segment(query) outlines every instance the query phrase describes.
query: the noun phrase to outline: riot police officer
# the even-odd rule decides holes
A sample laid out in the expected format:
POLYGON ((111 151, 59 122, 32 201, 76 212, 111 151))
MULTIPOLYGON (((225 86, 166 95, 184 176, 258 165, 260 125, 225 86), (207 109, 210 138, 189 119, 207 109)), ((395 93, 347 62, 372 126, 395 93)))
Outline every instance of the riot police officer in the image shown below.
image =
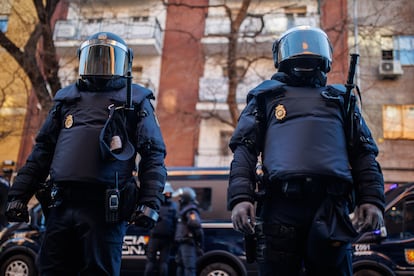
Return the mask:
POLYGON ((132 66, 133 54, 123 39, 113 33, 102 32, 92 35, 82 43, 78 51, 80 77, 77 82, 58 91, 54 99, 55 104, 37 136, 35 145, 26 163, 19 171, 9 193, 7 213, 9 221, 28 221, 27 204, 29 200, 49 175, 52 186, 46 229, 38 258, 38 266, 40 275, 119 275, 121 260, 123 239, 128 221, 147 228, 152 228, 158 217, 158 213, 163 197, 162 193, 166 177, 166 169, 164 163, 166 152, 163 138, 150 101, 154 97, 151 91, 137 84, 132 84, 129 77, 132 66), (139 190, 132 174, 137 167, 137 152, 140 157, 138 166, 139 190))
POLYGON ((192 188, 188 187, 178 188, 174 196, 179 196, 179 201, 180 205, 175 236, 175 240, 177 245, 176 261, 177 265, 177 276, 196 276, 196 266, 197 256, 202 255, 204 246, 204 232, 201 225, 201 221, 197 205, 196 194, 192 188))
POLYGON ((147 258, 147 261, 144 274, 149 276, 154 275, 155 268, 158 267, 158 273, 163 276, 167 276, 169 271, 169 259, 174 242, 174 238, 178 208, 178 207, 176 202, 172 200, 172 195, 174 191, 170 183, 166 181, 163 193, 165 197, 165 200, 160 207, 159 218, 155 226, 152 230, 146 254, 147 258), (157 259, 159 264, 156 267, 157 259))
POLYGON ((6 206, 7 202, 8 192, 10 187, 10 183, 8 179, 6 177, 0 176, 0 230, 7 225, 7 220, 5 216, 6 206))
MULTIPOLYGON (((232 212, 233 227, 247 235, 254 234, 257 241, 255 254, 261 275, 298 275, 304 265, 308 275, 352 275, 351 242, 357 234, 348 216, 353 210, 353 201, 357 207, 357 230, 380 228, 383 224, 384 197, 383 176, 379 165, 376 160, 378 149, 358 108, 354 108, 349 116, 345 109, 346 90, 343 85, 327 86, 327 73, 331 70, 332 56, 332 46, 325 32, 318 28, 299 26, 288 30, 273 44, 273 59, 278 72, 251 91, 247 97, 247 105, 243 111, 229 145, 234 154, 231 168, 228 192, 228 207, 232 212), (255 166, 261 153, 264 191, 255 192, 255 166), (261 204, 255 205, 255 199, 261 204)), ((355 101, 353 94, 350 100, 355 101)))

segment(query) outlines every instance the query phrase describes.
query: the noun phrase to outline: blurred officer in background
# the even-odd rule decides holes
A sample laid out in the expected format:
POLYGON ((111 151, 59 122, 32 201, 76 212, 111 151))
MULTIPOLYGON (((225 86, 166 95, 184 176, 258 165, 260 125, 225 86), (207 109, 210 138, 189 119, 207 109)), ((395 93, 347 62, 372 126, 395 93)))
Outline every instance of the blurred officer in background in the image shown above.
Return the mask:
POLYGON ((201 223, 195 191, 191 188, 185 187, 179 189, 174 193, 174 197, 179 195, 179 201, 180 205, 175 236, 175 240, 177 245, 176 261, 177 265, 177 276, 196 276, 196 265, 197 257, 203 254, 204 242, 204 234, 201 223))
POLYGON ((75 83, 58 91, 54 99, 55 104, 37 136, 35 145, 26 163, 19 171, 9 193, 9 201, 6 214, 10 221, 28 221, 27 203, 50 174, 51 193, 46 230, 38 258, 38 266, 40 275, 119 275, 121 260, 123 239, 128 221, 150 229, 155 224, 163 197, 162 193, 166 177, 166 170, 164 163, 166 152, 160 129, 150 100, 154 98, 152 92, 137 84, 131 84, 131 73, 133 53, 119 36, 108 32, 101 32, 93 35, 82 43, 78 51, 80 79, 75 83), (137 165, 137 152, 140 157, 138 169, 139 191, 132 174, 137 165))
POLYGON ((0 231, 3 227, 7 226, 7 220, 5 214, 7 202, 9 187, 10 189, 10 184, 8 178, 3 176, 0 176, 0 231))
POLYGON ((160 275, 167 276, 169 271, 169 257, 171 253, 171 250, 174 244, 174 238, 178 208, 177 203, 171 199, 174 191, 170 183, 166 181, 163 193, 165 197, 165 201, 163 201, 161 207, 160 206, 159 218, 156 224, 152 230, 146 254, 147 258, 147 261, 145 269, 145 275, 149 276, 153 275, 156 267, 160 275), (157 264, 157 258, 158 260, 158 267, 157 264))
MULTIPOLYGON (((234 154, 231 168, 228 192, 228 207, 232 212, 232 220, 235 229, 248 235, 255 234, 257 239, 256 256, 261 275, 298 275, 304 263, 308 275, 352 275, 351 241, 357 236, 348 215, 354 210, 349 198, 354 191, 357 208, 357 230, 378 229, 383 226, 384 188, 382 172, 376 160, 378 149, 364 120, 356 105, 352 105, 351 112, 347 112, 347 91, 343 85, 326 86, 327 74, 331 69, 332 47, 325 32, 318 28, 303 26, 290 29, 273 44, 274 65, 279 70, 270 80, 266 80, 250 92, 247 97, 247 105, 243 111, 229 145, 234 154), (265 193, 255 193, 255 166, 261 153, 265 193), (260 208, 256 210, 254 203, 257 198, 260 208), (257 194, 263 194, 258 200, 257 194)), ((355 97, 351 93, 350 101, 355 104, 355 97)))

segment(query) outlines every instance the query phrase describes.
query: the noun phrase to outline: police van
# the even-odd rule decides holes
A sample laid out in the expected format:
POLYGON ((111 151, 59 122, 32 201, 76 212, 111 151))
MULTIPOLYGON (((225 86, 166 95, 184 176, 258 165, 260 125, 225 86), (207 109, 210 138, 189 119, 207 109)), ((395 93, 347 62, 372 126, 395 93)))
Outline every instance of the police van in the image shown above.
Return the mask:
MULTIPOLYGON (((243 235, 233 230, 230 220, 230 212, 226 210, 229 168, 168 168, 168 180, 175 189, 186 186, 193 188, 196 192, 199 203, 205 236, 205 254, 198 259, 197 275, 257 275, 256 264, 246 263, 243 235)), ((354 275, 358 276, 373 275, 414 275, 414 183, 408 183, 389 190, 386 194, 385 222, 388 233, 387 238, 383 239, 379 233, 369 233, 362 235, 358 241, 353 245, 353 259, 354 275)), ((40 206, 36 205, 30 211, 30 223, 13 223, 0 231, 0 275, 37 275, 34 261, 40 246, 44 230, 44 219, 40 206)), ((149 232, 136 226, 130 225, 124 239, 121 275, 142 275, 146 264, 145 250, 149 240, 149 232)), ((170 275, 174 275, 174 252, 170 259, 170 275)))
MULTIPOLYGON (((181 187, 191 187, 196 191, 202 223, 205 235, 205 242, 204 255, 198 259, 197 268, 197 275, 257 275, 254 264, 246 264, 243 240, 243 235, 233 229, 230 220, 230 212, 226 210, 226 199, 229 169, 225 168, 168 168, 168 180, 175 190, 181 187)), ((35 263, 35 259, 40 246, 45 228, 45 222, 40 205, 36 204, 30 211, 30 223, 12 223, 0 231, 0 275, 22 275, 26 276, 37 275, 35 263)), ((146 262, 146 248, 150 239, 148 231, 134 225, 130 225, 125 236, 122 251, 122 262, 121 275, 142 275, 144 271, 146 262)), ((175 275, 174 252, 170 255, 170 275, 175 275)))
MULTIPOLYGON (((204 168, 182 167, 175 167, 173 168, 168 168, 168 175, 167 180, 172 186, 174 190, 184 187, 191 187, 195 191, 205 236, 205 242, 204 255, 198 258, 197 265, 197 275, 257 275, 256 264, 247 264, 245 256, 243 235, 233 229, 230 219, 231 212, 226 209, 227 199, 227 188, 228 184, 229 168, 204 168)), ((122 275, 137 275, 138 272, 144 271, 146 258, 145 255, 145 250, 149 240, 148 233, 142 233, 138 227, 130 226, 124 239, 122 265, 122 275)), ((174 276, 174 254, 172 254, 170 262, 170 274, 174 276)))
POLYGON ((380 231, 375 231, 371 233, 364 233, 353 245, 353 268, 355 276, 382 276, 405 275, 414 275, 414 183, 396 185, 386 192, 386 204, 384 217, 387 233, 386 238, 383 238, 380 231))

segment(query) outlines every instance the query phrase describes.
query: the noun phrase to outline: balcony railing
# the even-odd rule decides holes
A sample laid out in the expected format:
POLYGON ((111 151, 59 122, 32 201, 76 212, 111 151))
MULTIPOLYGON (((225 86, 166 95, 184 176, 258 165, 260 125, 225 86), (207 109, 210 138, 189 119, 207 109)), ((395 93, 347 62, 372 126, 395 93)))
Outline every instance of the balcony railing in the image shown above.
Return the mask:
MULTIPOLYGON (((242 53, 246 54, 253 53, 258 54, 269 53, 271 50, 271 46, 275 39, 288 29, 294 26, 302 25, 319 26, 319 18, 317 15, 301 16, 288 16, 283 13, 276 13, 272 14, 265 14, 263 17, 264 26, 258 18, 247 18, 242 24, 240 28, 239 49, 242 53)), ((228 18, 223 16, 209 16, 206 20, 206 25, 203 39, 202 40, 206 54, 216 54, 224 51, 228 41, 225 35, 228 35, 230 31, 230 23, 228 18)))
POLYGON ((60 20, 56 22, 54 34, 54 38, 55 44, 58 50, 60 49, 78 47, 81 42, 91 35, 98 32, 105 31, 112 32, 118 35, 125 40, 128 46, 136 50, 136 48, 141 55, 158 55, 161 53, 162 45, 162 34, 161 27, 158 20, 154 17, 148 17, 144 18, 128 18, 106 19, 102 18, 96 19, 66 20, 60 20))
MULTIPOLYGON (((207 78, 203 77, 199 79, 199 102, 226 103, 228 92, 228 78, 224 77, 216 78, 207 78)), ((236 99, 238 103, 245 103, 246 99, 247 93, 256 86, 263 80, 259 78, 247 78, 238 84, 237 88, 237 92, 236 99)))

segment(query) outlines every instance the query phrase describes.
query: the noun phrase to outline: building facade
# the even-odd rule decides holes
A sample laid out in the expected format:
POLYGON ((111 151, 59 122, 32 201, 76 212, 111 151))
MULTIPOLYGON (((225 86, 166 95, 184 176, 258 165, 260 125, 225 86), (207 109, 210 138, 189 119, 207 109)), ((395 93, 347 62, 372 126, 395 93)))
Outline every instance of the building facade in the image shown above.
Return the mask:
POLYGON ((345 83, 348 71, 350 53, 360 53, 356 82, 360 88, 362 99, 362 110, 380 150, 379 160, 387 183, 402 183, 414 181, 414 153, 411 149, 414 144, 414 56, 414 26, 413 22, 414 2, 410 0, 398 0, 394 1, 376 0, 359 1, 353 0, 307 0, 291 1, 253 0, 247 9, 248 13, 239 26, 236 47, 230 38, 234 31, 243 1, 229 0, 206 0, 160 1, 156 0, 82 1, 68 0, 65 18, 56 22, 54 33, 54 40, 60 60, 60 77, 64 86, 76 80, 78 67, 76 51, 83 39, 98 31, 109 31, 120 35, 134 51, 133 76, 135 81, 154 90, 157 99, 154 103, 167 146, 167 166, 228 167, 232 156, 227 146, 234 127, 231 122, 227 101, 232 82, 236 80, 236 101, 240 111, 244 107, 247 92, 275 72, 271 53, 272 43, 288 28, 298 25, 308 25, 320 27, 327 32, 334 49, 333 69, 328 76, 328 83, 345 83))

